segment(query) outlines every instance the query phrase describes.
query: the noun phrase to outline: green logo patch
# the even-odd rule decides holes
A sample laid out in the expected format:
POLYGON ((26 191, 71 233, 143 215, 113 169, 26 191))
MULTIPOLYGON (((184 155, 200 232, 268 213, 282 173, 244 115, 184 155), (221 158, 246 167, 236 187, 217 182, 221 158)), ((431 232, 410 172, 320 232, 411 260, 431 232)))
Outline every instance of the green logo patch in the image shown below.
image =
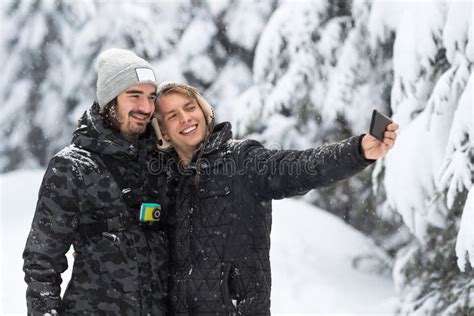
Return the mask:
POLYGON ((159 221, 161 214, 161 205, 156 203, 142 203, 140 211, 140 221, 147 222, 159 221))

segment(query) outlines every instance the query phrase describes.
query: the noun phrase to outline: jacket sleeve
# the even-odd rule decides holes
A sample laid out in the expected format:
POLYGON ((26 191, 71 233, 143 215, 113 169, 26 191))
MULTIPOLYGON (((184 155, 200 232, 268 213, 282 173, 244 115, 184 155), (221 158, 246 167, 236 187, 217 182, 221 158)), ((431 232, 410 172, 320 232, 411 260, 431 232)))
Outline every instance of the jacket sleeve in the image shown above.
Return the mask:
POLYGON ((245 175, 247 186, 261 200, 279 199, 304 194, 313 189, 330 185, 337 181, 351 177, 361 171, 374 161, 363 158, 361 151, 362 135, 352 137, 334 144, 324 145, 315 148, 302 151, 292 150, 272 150, 264 148, 260 143, 252 140, 243 141, 238 152, 239 167, 245 175))
POLYGON ((65 255, 68 251, 74 239, 75 230, 78 224, 78 209, 77 188, 79 184, 79 178, 74 173, 78 170, 72 162, 66 159, 54 157, 51 161, 43 179, 39 192, 39 196, 33 221, 23 254, 25 278, 27 285, 26 295, 28 312, 29 315, 42 315, 53 310, 60 312, 61 298, 61 275, 67 268, 67 260, 65 255))

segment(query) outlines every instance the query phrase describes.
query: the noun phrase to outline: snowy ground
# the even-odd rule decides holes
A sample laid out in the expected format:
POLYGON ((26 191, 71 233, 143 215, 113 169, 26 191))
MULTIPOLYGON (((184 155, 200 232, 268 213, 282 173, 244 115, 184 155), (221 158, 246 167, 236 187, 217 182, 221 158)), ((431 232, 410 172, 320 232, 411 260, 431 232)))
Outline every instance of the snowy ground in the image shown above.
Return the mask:
MULTIPOLYGON (((303 202, 289 199, 274 202, 271 258, 273 282, 272 293, 272 312, 275 316, 279 314, 352 315, 393 315, 397 303, 391 279, 355 270, 351 260, 358 255, 370 253, 374 248, 370 241, 334 216, 303 202)), ((0 315, 26 314, 25 295, 26 286, 23 281, 22 262, 21 256, 33 214, 43 171, 22 171, 0 175, 0 195, 1 217, 0 233, 1 239, 0 265, 1 273, 1 288, 0 315)), ((70 274, 65 274, 64 279, 68 279, 70 274)))

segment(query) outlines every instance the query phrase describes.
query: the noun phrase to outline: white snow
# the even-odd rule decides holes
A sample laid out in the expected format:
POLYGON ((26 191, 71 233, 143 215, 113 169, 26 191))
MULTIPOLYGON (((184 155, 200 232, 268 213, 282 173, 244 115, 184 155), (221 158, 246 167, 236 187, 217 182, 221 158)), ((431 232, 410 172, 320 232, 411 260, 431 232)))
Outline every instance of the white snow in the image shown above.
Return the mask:
POLYGON ((353 261, 356 257, 366 255, 374 255, 374 245, 364 236, 347 225, 340 219, 325 211, 293 198, 273 202, 273 218, 271 258, 273 283, 272 292, 272 313, 309 313, 321 315, 327 314, 382 315, 388 315, 394 312, 393 306, 396 302, 392 282, 387 278, 358 271, 354 268, 353 261))
POLYGON ((470 65, 466 55, 467 31, 472 20, 472 14, 462 14, 460 10, 472 11, 472 4, 460 1, 436 2, 423 2, 407 5, 398 27, 394 47, 394 83, 391 97, 394 120, 401 126, 395 150, 388 155, 385 161, 386 171, 384 180, 389 205, 401 214, 405 223, 421 243, 430 225, 444 227, 454 200, 463 191, 468 190, 472 184, 472 135, 470 131, 474 123, 472 112, 472 83, 470 65), (446 56, 450 64, 446 64, 445 68, 441 67, 435 57, 443 46, 446 50, 446 56), (418 18, 422 14, 428 18, 422 19, 418 18))
MULTIPOLYGON (((324 315, 330 315, 336 313, 346 315, 393 315, 395 311, 396 299, 390 278, 356 270, 353 265, 353 258, 365 255, 378 256, 372 243, 365 237, 331 214, 301 201, 293 200, 274 201, 271 260, 273 285, 272 290, 272 314, 277 315, 282 313, 296 315, 300 313, 324 315)), ((26 285, 23 280, 22 263, 22 254, 33 215, 43 171, 19 171, 0 175, 1 227, 1 277, 1 303, 3 307, 0 311, 1 315, 24 315, 26 311, 25 293, 26 285)), ((63 289, 70 277, 70 269, 64 275, 63 289)), ((72 257, 68 254, 69 263, 72 257)))
MULTIPOLYGON (((228 110, 229 114, 228 116, 232 117, 231 122, 234 132, 238 135, 245 135, 247 132, 247 127, 256 122, 261 122, 261 114, 263 106, 263 94, 262 90, 266 88, 256 85, 250 87, 246 90, 236 99, 234 107, 230 110, 228 110), (250 112, 253 115, 249 115, 250 112)), ((218 111, 217 115, 220 115, 220 111, 218 111)))
POLYGON ((456 254, 458 258, 457 263, 460 270, 464 272, 465 268, 468 263, 474 268, 474 230, 472 230, 472 223, 474 223, 474 187, 471 187, 468 196, 463 212, 460 228, 456 244, 456 254))
POLYGON ((190 72, 194 74, 196 78, 202 82, 207 84, 212 83, 217 74, 217 71, 212 60, 209 56, 205 55, 199 55, 190 58, 186 64, 185 70, 190 72))
POLYGON ((449 138, 446 150, 445 161, 439 177, 438 186, 441 188, 448 188, 447 199, 447 206, 451 208, 456 195, 464 190, 468 191, 472 185, 471 172, 474 171, 474 166, 469 157, 469 150, 474 147, 474 118, 473 103, 474 75, 471 74, 464 91, 460 98, 458 107, 455 112, 452 126, 449 134, 449 138))
POLYGON ((220 14, 229 6, 230 0, 207 0, 206 2, 213 16, 216 16, 220 14))
POLYGON ((255 83, 262 85, 270 84, 273 88, 265 97, 262 112, 262 119, 266 119, 276 112, 280 111, 284 107, 296 112, 299 106, 304 103, 309 91, 309 86, 313 83, 314 71, 316 67, 317 52, 315 43, 312 39, 312 30, 318 29, 322 14, 327 5, 322 2, 298 2, 298 6, 290 2, 285 2, 273 13, 262 34, 256 48, 253 71, 255 83))
POLYGON ((433 160, 429 159, 423 159, 423 157, 431 157, 434 139, 429 124, 429 111, 424 111, 409 124, 405 126, 401 125, 400 131, 397 138, 396 149, 388 153, 385 159, 385 171, 384 184, 387 194, 387 200, 392 209, 396 210, 401 214, 406 225, 417 238, 421 241, 425 239, 428 225, 430 224, 443 228, 444 222, 438 208, 442 204, 430 200, 431 197, 435 196, 436 189, 434 183, 434 177, 433 172, 438 166, 433 166, 433 160))
POLYGON ((215 109, 216 121, 220 122, 225 121, 230 121, 231 123, 238 122, 239 116, 248 115, 238 103, 239 96, 250 86, 252 78, 252 74, 246 65, 241 61, 234 58, 230 58, 218 73, 212 86, 207 89, 206 98, 215 109))
POLYGON ((195 56, 205 51, 211 44, 212 38, 218 31, 215 25, 207 17, 203 17, 199 16, 193 20, 190 25, 182 36, 178 45, 178 51, 183 61, 188 60, 190 57, 195 56))
MULTIPOLYGON (((368 23, 371 45, 375 47, 377 42, 386 42, 389 37, 390 33, 396 29, 400 23, 401 18, 406 8, 407 2, 403 3, 400 1, 373 1, 368 23)), ((365 4, 366 0, 356 0, 355 5, 361 6, 365 4)))
MULTIPOLYGON (((22 270, 23 264, 22 254, 24 249, 34 212, 38 195, 38 190, 41 183, 44 171, 19 171, 0 175, 0 205, 2 210, 1 215, 1 231, 0 240, 2 259, 1 274, 2 278, 1 283, 1 300, 3 307, 0 311, 1 315, 26 315, 26 284, 23 279, 24 275, 22 270)), ((70 276, 70 270, 68 269, 63 276, 63 280, 69 280, 70 276)), ((71 254, 68 252, 68 260, 71 267, 71 254)))
POLYGON ((446 23, 443 32, 443 37, 444 47, 446 47, 446 54, 448 59, 452 64, 457 52, 466 53, 466 45, 470 36, 472 38, 473 35, 468 35, 469 24, 472 24, 473 8, 472 1, 450 1, 446 23))
POLYGON ((412 113, 424 107, 431 91, 433 85, 435 81, 430 75, 434 67, 433 63, 436 55, 440 48, 439 44, 442 40, 441 30, 444 22, 443 18, 443 14, 439 3, 420 2, 416 3, 404 4, 405 9, 400 18, 401 19, 396 30, 396 37, 393 50, 393 58, 394 82, 391 99, 392 109, 399 111, 398 116, 403 124, 412 113), (411 98, 416 99, 409 102, 404 101, 411 98), (419 18, 420 14, 424 16, 424 20, 419 18))
POLYGON ((269 1, 254 2, 250 1, 243 1, 237 2, 237 0, 227 12, 223 22, 226 24, 226 30, 230 40, 233 42, 250 51, 254 48, 272 10, 272 3, 269 1))

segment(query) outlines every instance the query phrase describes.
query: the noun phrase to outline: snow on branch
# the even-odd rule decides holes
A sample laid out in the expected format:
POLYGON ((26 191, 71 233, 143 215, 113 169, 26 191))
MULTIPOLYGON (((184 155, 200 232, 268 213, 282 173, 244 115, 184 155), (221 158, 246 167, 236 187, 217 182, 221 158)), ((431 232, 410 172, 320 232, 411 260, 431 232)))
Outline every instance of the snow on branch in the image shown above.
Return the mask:
POLYGON ((460 229, 458 235, 456 245, 456 254, 458 258, 457 263, 460 270, 464 272, 468 263, 470 263, 471 267, 474 267, 474 200, 474 187, 471 187, 465 204, 461 221, 460 229))

